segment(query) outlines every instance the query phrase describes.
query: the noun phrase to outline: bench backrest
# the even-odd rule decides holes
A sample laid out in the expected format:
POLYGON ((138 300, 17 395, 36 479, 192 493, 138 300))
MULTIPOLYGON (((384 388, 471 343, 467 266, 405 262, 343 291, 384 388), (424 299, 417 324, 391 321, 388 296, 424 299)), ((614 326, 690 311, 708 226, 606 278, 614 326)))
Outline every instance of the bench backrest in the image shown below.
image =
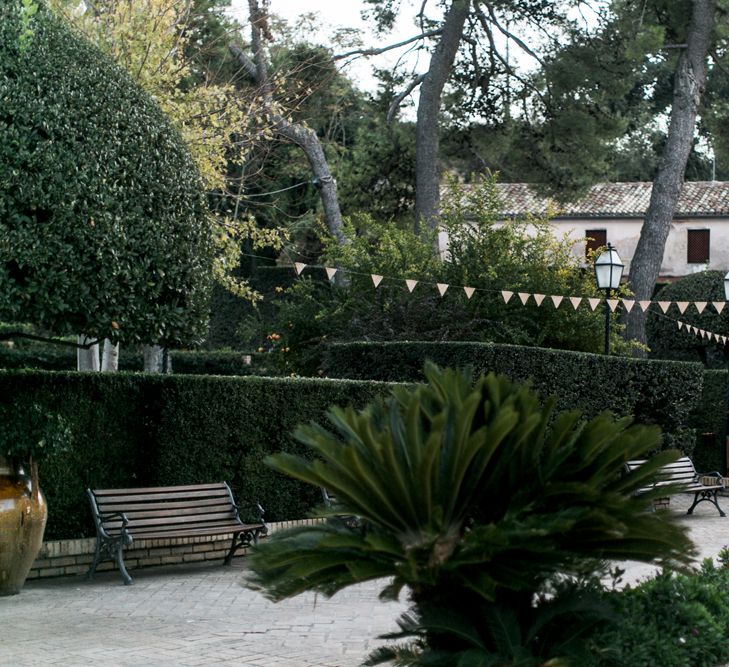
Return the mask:
POLYGON ((122 526, 121 516, 107 516, 122 512, 128 519, 127 529, 135 536, 143 537, 144 533, 158 532, 162 530, 192 530, 229 524, 239 519, 230 488, 226 482, 213 484, 127 489, 104 489, 88 490, 96 522, 109 533, 118 533, 122 526))
MULTIPOLYGON (((665 465, 660 468, 659 473, 660 479, 656 482, 655 486, 659 486, 679 483, 690 484, 696 481, 698 477, 694 464, 689 457, 682 457, 675 461, 665 465)), ((627 468, 630 472, 646 462, 644 458, 639 460, 631 460, 626 463, 627 468)))

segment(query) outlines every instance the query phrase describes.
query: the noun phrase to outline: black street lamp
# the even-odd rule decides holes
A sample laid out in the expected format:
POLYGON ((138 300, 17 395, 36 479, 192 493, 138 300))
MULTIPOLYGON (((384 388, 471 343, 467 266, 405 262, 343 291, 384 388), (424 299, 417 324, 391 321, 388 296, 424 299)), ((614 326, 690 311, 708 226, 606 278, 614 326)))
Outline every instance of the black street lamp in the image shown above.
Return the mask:
MULTIPOLYGON (((729 467, 729 360, 728 358, 727 367, 727 383, 725 392, 726 396, 725 413, 726 417, 725 434, 725 463, 728 469, 729 467)), ((729 301, 729 272, 727 272, 724 277, 723 283, 724 285, 725 301, 729 301)))
MULTIPOLYGON (((615 248, 609 242, 606 249, 596 258, 594 266, 597 287, 606 292, 605 309, 605 355, 609 354, 609 341, 610 309, 607 300, 609 299, 611 292, 619 287, 623 272, 624 266, 615 248)), ((725 277, 725 287, 728 281, 725 277)))

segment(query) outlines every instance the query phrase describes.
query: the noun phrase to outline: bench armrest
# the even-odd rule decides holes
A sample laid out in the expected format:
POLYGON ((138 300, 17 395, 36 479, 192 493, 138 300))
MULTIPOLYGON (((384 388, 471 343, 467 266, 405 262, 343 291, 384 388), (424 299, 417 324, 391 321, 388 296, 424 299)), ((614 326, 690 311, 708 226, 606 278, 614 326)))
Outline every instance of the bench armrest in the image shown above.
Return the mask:
POLYGON ((114 518, 120 518, 122 522, 121 530, 126 528, 129 522, 127 516, 122 512, 114 512, 112 513, 101 513, 98 515, 100 520, 105 522, 114 518))
POLYGON ((243 506, 233 503, 233 505, 239 515, 240 520, 240 512, 244 510, 252 510, 257 516, 258 522, 259 522, 265 525, 265 521, 264 517, 265 511, 263 507, 257 502, 247 505, 243 506))

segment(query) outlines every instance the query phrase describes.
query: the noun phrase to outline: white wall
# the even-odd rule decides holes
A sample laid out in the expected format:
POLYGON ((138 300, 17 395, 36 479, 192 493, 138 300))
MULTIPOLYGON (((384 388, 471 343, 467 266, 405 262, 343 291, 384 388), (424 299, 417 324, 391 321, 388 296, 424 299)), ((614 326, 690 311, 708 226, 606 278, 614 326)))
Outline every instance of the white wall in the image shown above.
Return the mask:
MULTIPOLYGON (((677 277, 704 270, 708 268, 723 271, 729 270, 729 220, 713 218, 685 218, 672 221, 666 245, 660 273, 661 277, 677 277), (710 233, 710 264, 687 264, 687 233, 688 229, 708 229, 710 233)), ((557 235, 567 233, 576 240, 574 251, 578 256, 584 256, 584 245, 579 241, 584 237, 587 230, 598 229, 606 229, 607 241, 614 245, 626 266, 626 274, 629 269, 631 259, 636 249, 642 225, 642 219, 598 220, 571 220, 555 220, 551 222, 557 235)))

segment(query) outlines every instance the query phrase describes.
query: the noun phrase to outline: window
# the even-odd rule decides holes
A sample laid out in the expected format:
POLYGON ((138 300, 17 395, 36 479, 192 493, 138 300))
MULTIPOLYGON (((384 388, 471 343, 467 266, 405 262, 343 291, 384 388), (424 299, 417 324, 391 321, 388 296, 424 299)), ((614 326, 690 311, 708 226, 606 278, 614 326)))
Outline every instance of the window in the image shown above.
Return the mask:
POLYGON ((590 251, 594 252, 598 250, 598 249, 607 245, 607 233, 605 229, 600 229, 596 230, 586 230, 585 235, 587 239, 586 246, 586 256, 589 255, 590 251))
POLYGON ((704 229, 689 229, 687 236, 687 263, 705 264, 709 262, 710 256, 710 230, 704 229))

